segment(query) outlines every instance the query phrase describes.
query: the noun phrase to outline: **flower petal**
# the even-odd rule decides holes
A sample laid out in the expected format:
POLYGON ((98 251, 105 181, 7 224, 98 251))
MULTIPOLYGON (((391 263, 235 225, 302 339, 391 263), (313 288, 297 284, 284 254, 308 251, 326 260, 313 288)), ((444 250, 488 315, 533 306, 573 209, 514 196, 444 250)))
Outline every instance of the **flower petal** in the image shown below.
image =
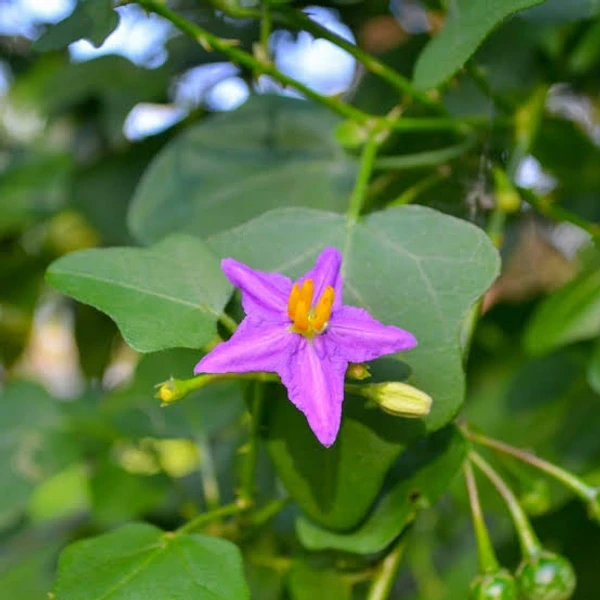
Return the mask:
POLYGON ((300 336, 290 332, 287 324, 257 323, 246 318, 242 322, 234 334, 229 340, 218 345, 198 362, 193 373, 240 373, 262 371, 282 373, 288 371, 288 363, 295 352, 300 336))
POLYGON ((335 294, 333 306, 334 310, 342 304, 343 283, 341 273, 342 256, 339 250, 333 247, 326 247, 317 258, 314 268, 309 271, 297 281, 301 284, 307 279, 312 279, 314 283, 314 289, 313 298, 315 302, 320 298, 327 286, 333 287, 335 294))
POLYGON ((325 346, 319 337, 309 340, 298 335, 300 341, 294 363, 288 371, 280 373, 282 380, 288 391, 289 398, 296 407, 305 414, 310 427, 321 444, 328 447, 333 444, 339 431, 344 393, 344 377, 347 365, 345 361, 327 355, 325 346))
POLYGON ((376 320, 364 309, 348 306, 343 306, 332 314, 327 330, 323 336, 329 349, 335 347, 335 353, 345 360, 359 363, 375 359, 383 355, 411 349, 417 345, 417 341, 414 335, 409 332, 393 326, 386 326, 376 320))
POLYGON ((247 315, 264 320, 278 320, 282 318, 286 319, 288 298, 293 284, 290 279, 278 273, 269 273, 255 270, 242 263, 230 258, 226 258, 221 263, 223 271, 232 284, 241 289, 243 308, 247 315))

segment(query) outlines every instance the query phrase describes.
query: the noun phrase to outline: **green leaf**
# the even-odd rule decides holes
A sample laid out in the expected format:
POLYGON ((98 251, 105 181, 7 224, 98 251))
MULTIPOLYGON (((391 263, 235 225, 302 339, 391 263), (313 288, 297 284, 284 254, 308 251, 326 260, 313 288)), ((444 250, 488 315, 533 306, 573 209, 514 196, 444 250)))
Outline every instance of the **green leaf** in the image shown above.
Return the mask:
POLYGON ((71 43, 83 38, 90 40, 94 46, 99 47, 119 24, 119 17, 113 8, 112 0, 79 0, 72 14, 65 19, 51 26, 34 42, 33 47, 36 51, 44 52, 63 48, 71 43))
POLYGON ((444 29, 425 47, 415 66, 414 85, 421 90, 428 90, 442 84, 462 67, 492 30, 513 13, 541 3, 545 0, 489 0, 485 2, 478 0, 458 0, 449 4, 451 8, 444 29))
POLYGON ((216 116, 187 130, 167 146, 154 160, 143 177, 132 202, 129 214, 129 226, 134 235, 145 243, 154 242, 175 231, 182 231, 201 236, 209 235, 240 224, 273 208, 298 205, 336 210, 345 208, 354 177, 354 165, 334 142, 333 131, 339 120, 320 107, 289 98, 261 96, 253 98, 234 112, 216 116))
POLYGON ((600 2, 597 0, 570 0, 566 2, 563 0, 546 0, 542 5, 526 11, 523 15, 527 20, 549 23, 559 23, 573 21, 590 18, 600 14, 600 2))
POLYGON ((326 245, 338 246, 344 254, 345 302, 366 308, 382 322, 402 327, 414 333, 419 341, 418 348, 401 355, 413 370, 410 383, 429 393, 433 399, 432 413, 424 420, 408 422, 362 408, 358 401, 348 400, 344 408, 345 415, 338 440, 331 449, 324 449, 315 440, 302 415, 286 401, 273 402, 268 411, 268 448, 282 481, 301 507, 312 519, 329 528, 346 529, 355 526, 368 510, 391 463, 416 434, 441 428, 455 416, 463 401, 464 379, 458 342, 459 324, 467 309, 490 285, 498 273, 499 257, 484 232, 468 223, 423 207, 413 206, 395 208, 367 216, 357 225, 348 224, 345 218, 335 214, 304 209, 285 209, 273 211, 230 232, 224 232, 212 239, 211 244, 221 256, 232 256, 258 269, 283 272, 296 278, 311 268, 318 253, 326 245))
POLYGON ((583 273, 545 300, 541 304, 535 312, 525 332, 524 342, 527 350, 533 354, 541 354, 573 342, 594 338, 600 335, 600 270, 594 269, 583 273))
POLYGON ((47 280, 59 290, 108 314, 117 324, 126 342, 139 352, 149 352, 172 347, 201 348, 216 335, 216 322, 230 294, 231 287, 220 269, 219 261, 200 240, 178 234, 149 249, 117 248, 85 250, 64 256, 52 264, 47 273, 47 280))
POLYGON ((109 597, 113 600, 164 600, 168 598, 203 600, 242 600, 250 598, 244 578, 241 556, 235 546, 228 541, 196 534, 186 535, 168 534, 149 524, 135 523, 92 539, 77 542, 63 551, 59 560, 58 575, 54 590, 56 600, 101 600, 109 597))
POLYGON ((36 486, 49 476, 71 462, 77 455, 73 442, 63 430, 63 420, 57 401, 38 385, 29 382, 19 381, 8 385, 2 394, 0 404, 0 488, 3 492, 0 496, 0 529, 26 509, 27 500, 36 486))
POLYGON ((313 600, 316 598, 321 598, 329 600, 351 600, 351 587, 343 580, 341 574, 332 569, 319 569, 313 568, 304 562, 296 561, 293 565, 289 575, 289 580, 288 584, 291 600, 313 600))
POLYGON ((379 552, 389 545, 413 519, 420 508, 431 506, 436 503, 452 482, 464 459, 466 452, 466 444, 462 435, 458 433, 454 427, 449 427, 426 438, 417 441, 406 450, 393 474, 396 481, 380 501, 364 523, 357 529, 348 533, 340 533, 324 530, 302 516, 297 523, 297 532, 302 545, 311 550, 333 549, 351 553, 368 554, 379 552))
POLYGON ((600 340, 598 340, 595 345, 592 355, 589 360, 587 371, 587 379, 590 387, 600 395, 600 340))

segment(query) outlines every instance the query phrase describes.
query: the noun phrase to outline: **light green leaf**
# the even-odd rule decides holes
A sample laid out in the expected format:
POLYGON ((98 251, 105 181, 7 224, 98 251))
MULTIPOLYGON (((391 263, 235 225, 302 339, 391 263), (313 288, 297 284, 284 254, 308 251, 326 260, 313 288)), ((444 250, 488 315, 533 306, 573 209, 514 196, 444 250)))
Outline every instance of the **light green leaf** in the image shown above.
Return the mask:
POLYGON ((423 207, 412 206, 394 208, 367 216, 358 224, 348 224, 345 218, 335 214, 305 209, 284 209, 271 212, 245 225, 214 237, 210 244, 223 256, 231 256, 258 269, 283 272, 296 278, 309 269, 324 246, 331 245, 341 249, 344 257, 345 302, 366 308, 380 321, 407 329, 415 334, 419 343, 415 350, 401 354, 412 370, 410 383, 429 393, 433 399, 432 413, 424 420, 410 423, 384 415, 368 417, 355 401, 348 400, 344 409, 345 415, 338 440, 330 450, 318 445, 300 413, 287 402, 273 402, 268 411, 268 447, 280 477, 297 502, 312 519, 329 528, 346 529, 355 526, 368 510, 390 465, 415 434, 440 429, 455 416, 463 401, 464 379, 458 342, 458 330, 462 317, 475 300, 491 285, 499 270, 499 256, 483 231, 467 223, 423 207))
POLYGON ((210 235, 242 223, 273 208, 298 205, 336 210, 345 208, 354 177, 355 166, 334 141, 333 130, 339 120, 320 107, 289 98, 261 96, 253 98, 234 112, 216 116, 187 130, 167 146, 154 160, 143 177, 133 199, 129 214, 129 226, 134 235, 145 243, 155 242, 176 230, 200 236, 210 235))
POLYGON ((47 280, 59 290, 106 313, 115 320, 125 340, 135 349, 141 352, 149 352, 174 347, 198 348, 209 342, 216 334, 216 322, 226 303, 232 288, 221 271, 218 259, 200 240, 177 234, 149 249, 123 248, 95 249, 81 251, 62 257, 51 265, 47 273, 47 280))
POLYGON ((600 335, 600 270, 594 269, 585 272, 546 299, 535 312, 525 332, 524 342, 528 351, 534 354, 542 354, 567 344, 587 339, 591 339, 600 335))
POLYGON ((480 0, 455 0, 449 4, 450 8, 444 28, 425 48, 419 57, 415 69, 414 84, 420 91, 434 88, 443 83, 462 67, 492 30, 513 13, 542 3, 545 0, 488 0, 484 2, 480 0))
POLYGON ((61 554, 54 592, 56 600, 101 600, 109 598, 113 600, 164 600, 172 598, 203 600, 244 600, 250 598, 244 578, 241 557, 236 547, 226 540, 199 535, 175 535, 166 533, 148 524, 134 523, 95 538, 78 542, 70 546, 61 554))
POLYGON ((398 468, 394 468, 393 478, 396 482, 383 497, 364 523, 357 529, 348 533, 340 533, 325 530, 301 516, 297 523, 297 532, 302 545, 311 550, 334 549, 350 553, 369 554, 379 552, 389 545, 415 517, 418 509, 434 505, 451 483, 460 467, 466 454, 466 444, 462 435, 458 433, 454 427, 450 427, 416 442, 408 448, 401 458, 398 468))
POLYGON ((90 40, 94 46, 99 47, 119 24, 119 16, 113 8, 112 0, 79 0, 72 14, 65 19, 49 27, 34 43, 34 49, 41 52, 55 50, 66 47, 71 43, 83 38, 90 40))
POLYGON ((351 587, 343 579, 340 573, 332 569, 317 569, 310 566, 304 562, 296 561, 293 565, 289 575, 289 589, 292 600, 314 600, 317 598, 321 598, 329 600, 351 600, 351 587))

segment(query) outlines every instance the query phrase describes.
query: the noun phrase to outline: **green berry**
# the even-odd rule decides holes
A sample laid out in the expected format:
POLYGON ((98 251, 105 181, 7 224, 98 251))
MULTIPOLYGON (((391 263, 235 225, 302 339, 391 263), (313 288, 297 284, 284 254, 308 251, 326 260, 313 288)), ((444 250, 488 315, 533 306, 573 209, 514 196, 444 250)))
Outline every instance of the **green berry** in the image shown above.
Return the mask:
POLYGON ((543 552, 525 560, 518 568, 516 575, 520 591, 524 600, 569 600, 573 594, 576 586, 576 576, 572 566, 566 558, 549 552, 543 552))
POLYGON ((472 583, 469 593, 469 600, 517 600, 517 585, 512 575, 507 570, 503 569, 497 572, 485 574, 478 576, 472 583))

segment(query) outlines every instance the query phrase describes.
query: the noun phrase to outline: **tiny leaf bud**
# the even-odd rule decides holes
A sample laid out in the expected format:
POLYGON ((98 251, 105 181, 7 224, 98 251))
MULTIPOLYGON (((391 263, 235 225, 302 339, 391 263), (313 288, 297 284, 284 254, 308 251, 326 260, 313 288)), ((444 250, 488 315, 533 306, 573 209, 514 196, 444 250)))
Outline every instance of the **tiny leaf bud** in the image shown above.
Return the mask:
POLYGON ((414 387, 404 383, 396 382, 387 382, 383 383, 371 384, 363 386, 363 394, 379 406, 385 412, 391 415, 412 418, 417 418, 425 416, 430 412, 432 398, 424 392, 414 387))

